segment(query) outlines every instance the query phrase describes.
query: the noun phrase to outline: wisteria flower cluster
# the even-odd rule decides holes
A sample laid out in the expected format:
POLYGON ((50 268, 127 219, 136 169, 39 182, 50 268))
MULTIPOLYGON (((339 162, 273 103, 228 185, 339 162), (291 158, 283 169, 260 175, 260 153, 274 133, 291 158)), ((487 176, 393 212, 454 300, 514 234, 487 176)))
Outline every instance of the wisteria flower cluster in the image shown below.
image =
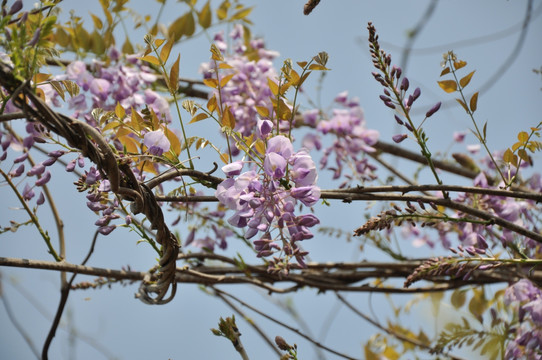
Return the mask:
POLYGON ((508 359, 516 359, 523 358, 534 359, 542 357, 542 291, 530 281, 526 279, 522 279, 506 289, 504 300, 506 306, 510 306, 516 308, 519 316, 519 324, 517 328, 513 329, 513 340, 507 343, 505 357, 508 359))
POLYGON ((351 182, 360 183, 376 179, 376 166, 369 162, 367 154, 377 151, 372 147, 379 139, 379 131, 367 128, 363 111, 357 98, 348 99, 348 92, 342 92, 336 96, 335 103, 342 107, 333 109, 330 119, 321 119, 321 112, 317 109, 307 111, 303 114, 304 124, 311 127, 315 127, 319 134, 306 134, 302 142, 307 148, 321 150, 323 154, 320 161, 321 169, 327 169, 333 172, 333 179, 347 179, 338 187, 344 187, 351 182), (323 149, 320 135, 332 134, 336 136, 331 145, 323 149), (349 173, 343 174, 345 168, 353 170, 349 173), (330 162, 330 158, 334 155, 334 162, 330 162))
POLYGON ((312 206, 320 199, 320 190, 316 185, 318 176, 314 162, 305 149, 295 153, 290 139, 280 134, 268 139, 265 157, 263 161, 263 173, 253 170, 241 173, 244 163, 239 161, 224 166, 223 170, 228 177, 217 187, 216 196, 220 202, 235 212, 228 220, 231 225, 241 228, 247 227, 245 237, 249 239, 261 234, 254 242, 259 257, 269 257, 282 251, 284 256, 276 256, 268 262, 270 271, 288 273, 289 258, 295 258, 300 266, 305 266, 304 257, 307 253, 299 247, 298 242, 314 237, 309 229, 320 222, 313 214, 295 215, 297 201, 308 207, 312 206))
MULTIPOLYGON (((120 54, 117 49, 113 47, 108 52, 109 65, 96 59, 90 66, 81 61, 77 60, 67 65, 65 74, 54 76, 56 81, 67 80, 74 81, 81 90, 79 94, 67 100, 69 108, 73 110, 73 117, 78 118, 83 118, 92 125, 95 121, 91 113, 93 109, 100 109, 108 111, 114 110, 118 102, 125 109, 132 109, 139 110, 146 106, 153 109, 156 114, 168 122, 172 121, 168 101, 159 93, 151 89, 151 85, 157 82, 157 76, 152 70, 138 59, 138 55, 127 55, 125 61, 121 61, 120 54)), ((43 89, 49 102, 56 106, 61 106, 59 95, 51 85, 45 84, 43 89)))
MULTIPOLYGON (((214 94, 224 105, 229 106, 236 120, 235 130, 246 136, 250 136, 257 125, 257 106, 266 107, 271 113, 272 105, 270 98, 272 93, 268 85, 268 78, 275 79, 277 74, 272 61, 279 54, 265 49, 263 41, 257 39, 251 40, 248 49, 243 40, 243 29, 242 25, 236 25, 230 36, 233 41, 232 52, 228 54, 228 49, 222 32, 215 35, 214 40, 218 48, 224 55, 224 62, 231 67, 220 71, 220 79, 232 76, 226 85, 220 89, 220 95, 216 89, 214 94)), ((216 78, 216 62, 211 62, 200 65, 200 69, 205 79, 216 78)))

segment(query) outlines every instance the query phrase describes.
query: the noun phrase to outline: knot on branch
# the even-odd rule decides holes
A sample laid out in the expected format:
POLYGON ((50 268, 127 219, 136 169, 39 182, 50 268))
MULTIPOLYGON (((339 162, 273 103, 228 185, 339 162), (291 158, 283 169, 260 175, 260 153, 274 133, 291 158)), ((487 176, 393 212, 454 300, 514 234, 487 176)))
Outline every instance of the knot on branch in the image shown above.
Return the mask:
POLYGON ((110 181, 112 192, 122 198, 132 201, 131 209, 134 214, 143 213, 151 223, 152 229, 156 231, 156 240, 162 246, 157 275, 152 276, 149 272, 149 277, 143 282, 136 297, 149 304, 163 304, 169 302, 174 297, 176 289, 175 275, 176 261, 180 246, 178 241, 165 224, 162 211, 155 197, 150 188, 139 182, 129 166, 125 164, 119 164, 116 154, 99 131, 90 125, 54 111, 41 99, 34 93, 29 81, 23 82, 15 77, 11 68, 7 65, 0 62, 0 85, 11 95, 13 103, 24 112, 28 120, 39 122, 48 130, 64 138, 71 147, 79 149, 83 155, 96 164, 102 176, 110 181), (167 293, 171 289, 170 296, 166 298, 167 293))

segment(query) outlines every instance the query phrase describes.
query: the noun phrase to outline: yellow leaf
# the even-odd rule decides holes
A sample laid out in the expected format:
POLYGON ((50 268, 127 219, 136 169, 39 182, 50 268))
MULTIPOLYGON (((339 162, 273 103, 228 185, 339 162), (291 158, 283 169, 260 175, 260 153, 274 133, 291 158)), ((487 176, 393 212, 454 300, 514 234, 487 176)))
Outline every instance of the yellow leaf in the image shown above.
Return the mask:
POLYGON ((158 48, 165 42, 165 39, 157 39, 155 40, 154 41, 154 45, 157 49, 158 48))
POLYGON ((178 88, 179 74, 180 53, 177 59, 173 65, 170 71, 169 82, 169 87, 170 91, 172 94, 176 92, 178 88))
POLYGON ((512 163, 514 159, 513 160, 514 155, 512 151, 510 149, 506 149, 506 150, 503 155, 503 161, 507 163, 512 163))
POLYGON ((220 69, 232 69, 234 68, 230 65, 226 63, 220 63, 218 67, 220 69))
POLYGON ((168 34, 171 39, 176 42, 183 36, 190 36, 194 34, 195 28, 195 22, 191 10, 186 13, 178 18, 172 23, 168 29, 168 34))
POLYGON ((115 114, 118 118, 122 120, 125 116, 125 110, 120 104, 120 102, 117 102, 117 104, 115 108, 115 114))
POLYGON ((309 67, 310 70, 330 70, 324 66, 317 64, 311 64, 309 67))
POLYGON ((456 70, 460 69, 468 64, 467 63, 467 62, 460 60, 459 61, 455 61, 454 63, 454 67, 456 70))
POLYGON ((120 126, 122 123, 118 121, 115 120, 110 122, 106 125, 103 127, 102 132, 104 132, 110 129, 113 129, 120 126))
POLYGON ((269 116, 269 109, 267 107, 261 106, 256 106, 256 109, 261 118, 268 118, 269 116))
POLYGON ((227 16, 228 10, 230 6, 230 1, 228 0, 224 0, 217 9, 216 12, 218 19, 221 20, 225 19, 227 16))
POLYGON ((160 58, 163 64, 166 64, 170 54, 174 42, 173 42, 172 39, 168 40, 162 48, 160 54, 160 58))
POLYGON ((144 172, 145 171, 156 175, 158 174, 158 171, 157 171, 154 163, 150 161, 141 161, 137 166, 137 168, 142 168, 144 172))
POLYGON ((36 88, 36 94, 41 100, 45 101, 46 99, 45 94, 43 90, 44 89, 38 88, 36 88))
POLYGON ((464 108, 467 113, 469 112, 469 111, 466 104, 463 102, 464 101, 458 98, 454 99, 464 108))
POLYGON ((290 109, 285 102, 281 99, 279 100, 279 104, 277 107, 277 115, 279 119, 284 120, 290 120, 292 116, 292 113, 290 109))
POLYGON ((476 111, 477 107, 478 92, 477 92, 473 94, 470 100, 470 108, 473 113, 476 111))
POLYGON ((165 128, 164 131, 166 136, 170 142, 170 150, 174 150, 173 151, 177 157, 180 153, 181 151, 181 144, 179 139, 175 133, 168 128, 165 128))
POLYGON ((115 136, 118 138, 125 136, 132 133, 131 129, 130 129, 122 124, 120 125, 116 131, 115 136))
POLYGON ((229 107, 227 107, 224 109, 224 113, 222 119, 222 125, 225 126, 226 126, 232 129, 235 127, 235 119, 229 107))
POLYGON ((233 15, 231 16, 230 21, 235 20, 241 20, 245 18, 252 12, 253 8, 254 7, 248 7, 250 8, 245 8, 239 11, 233 15))
POLYGON ((198 122, 205 119, 209 117, 206 113, 200 113, 193 117, 189 123, 189 124, 193 123, 198 122))
POLYGON ((450 73, 450 69, 449 67, 445 67, 447 68, 443 69, 440 75, 441 77, 449 73, 450 73))
POLYGON ((127 135, 122 135, 124 136, 117 137, 121 144, 126 148, 127 152, 132 153, 139 153, 139 145, 136 140, 131 137, 127 135))
POLYGON ((212 44, 210 50, 212 54, 212 59, 216 61, 224 61, 224 58, 220 50, 215 44, 212 44))
POLYGON ((36 73, 33 78, 33 82, 34 84, 38 84, 47 81, 52 75, 50 74, 40 73, 36 73))
POLYGON ((144 121, 144 120, 138 112, 132 107, 131 110, 131 119, 130 124, 133 129, 138 132, 141 130, 141 125, 144 121))
POLYGON ((206 29, 210 27, 212 22, 212 16, 210 6, 210 0, 207 1, 207 2, 199 13, 198 16, 198 21, 202 28, 206 29))
POLYGON ((517 137, 519 141, 523 143, 527 142, 529 138, 529 134, 527 132, 521 131, 523 132, 518 133, 517 137))
POLYGON ((235 73, 224 76, 220 81, 220 87, 222 88, 230 81, 232 77, 236 75, 235 73))
POLYGON ((522 149, 518 150, 518 156, 525 162, 530 162, 529 156, 525 150, 526 149, 522 149))
POLYGON ((203 82, 205 85, 211 88, 216 89, 218 86, 218 81, 216 79, 212 78, 208 79, 204 79, 203 82))
POLYGON ((151 116, 152 122, 152 128, 154 129, 158 129, 160 124, 159 119, 155 112, 151 107, 150 109, 151 116))
POLYGON ((94 27, 97 29, 102 29, 103 27, 103 23, 101 19, 97 16, 91 13, 89 14, 91 15, 94 25, 94 27))
POLYGON ((265 144, 261 139, 257 139, 255 143, 254 144, 254 149, 261 155, 265 154, 265 144))
POLYGON ((307 64, 307 62, 305 61, 301 61, 296 63, 302 68, 306 68, 305 67, 307 64))
POLYGON ((226 153, 224 153, 220 155, 220 159, 226 164, 230 163, 229 162, 229 155, 226 153))
POLYGON ((467 86, 471 79, 475 71, 473 71, 467 75, 460 80, 460 86, 463 88, 467 86))
POLYGON ((137 58, 139 59, 159 66, 160 65, 160 61, 156 57, 151 55, 148 55, 143 57, 137 58))
POLYGON ((439 86, 446 92, 449 93, 453 92, 457 90, 457 85, 455 81, 451 80, 444 80, 442 81, 438 81, 439 86))
POLYGON ((214 111, 217 107, 217 100, 215 95, 213 95, 209 100, 207 104, 207 109, 208 109, 210 113, 214 112, 214 111))
POLYGON ((278 96, 277 95, 279 91, 278 84, 274 82, 271 78, 267 78, 268 84, 270 89, 274 96, 278 96))
POLYGON ((122 53, 125 54, 132 54, 134 53, 134 49, 133 46, 128 37, 126 37, 121 49, 122 53))
POLYGON ((289 77, 290 75, 290 81, 294 87, 298 86, 300 80, 300 76, 299 75, 296 71, 292 69, 290 72, 289 77))

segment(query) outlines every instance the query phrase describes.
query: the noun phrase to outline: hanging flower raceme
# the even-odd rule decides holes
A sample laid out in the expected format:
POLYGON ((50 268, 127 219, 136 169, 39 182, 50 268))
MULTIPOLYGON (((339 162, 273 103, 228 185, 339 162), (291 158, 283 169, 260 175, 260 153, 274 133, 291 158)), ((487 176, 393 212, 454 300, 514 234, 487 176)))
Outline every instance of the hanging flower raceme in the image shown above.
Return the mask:
POLYGON ((263 164, 258 164, 263 171, 251 170, 241 173, 243 163, 239 161, 226 165, 222 169, 228 177, 217 187, 216 196, 222 204, 236 212, 227 220, 231 225, 240 228, 246 228, 245 238, 250 239, 262 234, 253 242, 260 258, 274 256, 270 261, 269 271, 287 273, 290 259, 294 257, 301 266, 305 266, 304 259, 305 253, 298 246, 297 241, 309 239, 314 237, 309 228, 319 223, 318 218, 312 214, 299 215, 295 214, 297 201, 307 206, 312 206, 320 199, 320 189, 315 185, 318 178, 315 165, 307 151, 303 149, 295 153, 290 139, 282 135, 268 139, 263 164))

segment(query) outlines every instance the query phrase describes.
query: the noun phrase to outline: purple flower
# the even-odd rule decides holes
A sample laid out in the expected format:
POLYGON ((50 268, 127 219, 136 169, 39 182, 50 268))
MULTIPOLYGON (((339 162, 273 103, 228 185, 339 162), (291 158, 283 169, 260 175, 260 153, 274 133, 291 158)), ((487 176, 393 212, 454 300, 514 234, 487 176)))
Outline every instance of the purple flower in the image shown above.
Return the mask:
POLYGON ((507 306, 516 301, 521 302, 529 301, 533 300, 542 296, 542 291, 533 285, 532 282, 526 279, 522 279, 517 282, 511 286, 506 289, 504 297, 504 301, 507 306))
POLYGON ((258 119, 257 124, 261 138, 266 138, 268 134, 272 131, 273 125, 273 123, 269 120, 259 120, 258 119))
POLYGON ((98 170, 93 167, 91 167, 88 172, 86 172, 85 184, 92 185, 98 180, 101 178, 101 175, 98 170))
POLYGON ((441 106, 441 102, 436 103, 431 109, 427 111, 426 116, 427 118, 431 116, 439 110, 441 106))
POLYGON ((289 172, 290 176, 297 186, 308 186, 316 184, 318 177, 317 171, 314 162, 309 154, 306 151, 302 150, 293 155, 290 159, 290 163, 293 165, 289 172))
POLYGON ((264 170, 266 174, 274 178, 274 179, 278 179, 282 178, 285 174, 287 162, 285 158, 277 153, 271 152, 266 155, 264 162, 264 170))
POLYGON ((69 172, 73 172, 75 168, 76 164, 76 159, 74 159, 70 161, 66 166, 66 171, 69 172))
POLYGON ((27 173, 28 176, 40 175, 43 174, 45 170, 45 166, 41 163, 34 165, 31 170, 30 169, 27 173))
POLYGON ((108 98, 110 94, 109 91, 111 86, 110 82, 104 79, 99 78, 95 78, 91 80, 89 89, 92 94, 96 96, 99 100, 104 101, 108 98))
POLYGON ((304 226, 311 227, 320 223, 319 219, 315 216, 312 214, 305 214, 307 215, 302 215, 297 217, 297 222, 300 226, 304 226))
POLYGON ((105 210, 108 206, 99 202, 91 201, 90 201, 86 203, 88 208, 93 211, 97 212, 98 211, 105 210))
POLYGON ((103 226, 98 229, 98 232, 103 235, 108 235, 117 227, 114 225, 106 225, 108 226, 103 226))
POLYGON ((43 192, 40 192, 40 194, 38 198, 36 203, 37 205, 41 205, 45 202, 45 198, 43 192))
POLYGON ((51 175, 49 171, 46 171, 45 174, 44 174, 36 181, 35 185, 38 186, 42 186, 49 182, 50 178, 51 180, 51 175))
POLYGON ((31 186, 27 184, 25 184, 22 195, 24 200, 28 200, 32 199, 35 195, 35 194, 31 186))
POLYGON ((226 174, 225 175, 229 177, 238 175, 240 174, 244 164, 242 161, 236 161, 222 167, 222 171, 226 174))
POLYGON ((523 306, 523 310, 530 314, 532 319, 536 326, 542 327, 542 297, 539 296, 538 298, 528 303, 523 306))
POLYGON ((23 5, 22 0, 16 0, 11 7, 8 13, 8 15, 12 15, 16 13, 22 9, 23 5))
POLYGON ((18 166, 17 169, 10 171, 9 175, 12 177, 17 177, 21 175, 24 171, 24 164, 22 164, 18 166))
POLYGON ((320 198, 320 188, 316 186, 307 186, 303 187, 299 187, 291 188, 290 193, 292 197, 301 201, 305 205, 310 207, 316 204, 320 198))
POLYGON ((344 91, 340 93, 335 97, 334 101, 342 105, 346 105, 348 100, 348 91, 344 91))
POLYGON ((408 136, 407 134, 397 134, 393 136, 392 137, 393 141, 397 143, 399 143, 405 140, 408 136))
POLYGON ((148 152, 153 155, 160 156, 165 152, 169 151, 170 147, 170 143, 163 130, 157 130, 146 133, 144 136, 143 143, 148 148, 148 152))
POLYGON ((459 142, 457 143, 462 143, 467 133, 467 131, 463 131, 459 132, 455 132, 453 133, 453 137, 454 141, 459 142))
POLYGON ((278 135, 268 140, 267 144, 267 148, 266 153, 276 153, 280 155, 287 160, 292 156, 293 152, 293 146, 289 138, 282 135, 278 135))

